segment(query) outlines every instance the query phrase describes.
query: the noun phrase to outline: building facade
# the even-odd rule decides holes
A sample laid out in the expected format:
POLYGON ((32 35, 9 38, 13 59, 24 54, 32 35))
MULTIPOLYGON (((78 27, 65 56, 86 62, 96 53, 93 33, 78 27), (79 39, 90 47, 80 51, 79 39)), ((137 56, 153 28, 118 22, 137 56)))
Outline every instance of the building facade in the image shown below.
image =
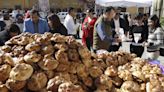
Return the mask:
MULTIPOLYGON (((22 9, 25 8, 31 8, 35 5, 37 4, 38 0, 0 0, 0 7, 1 9, 6 8, 10 8, 21 7, 22 9)), ((50 7, 53 8, 61 8, 61 9, 69 7, 82 8, 86 7, 85 6, 85 2, 82 1, 84 0, 49 0, 50 4, 50 7)))
POLYGON ((156 14, 160 19, 161 26, 162 26, 164 30, 164 1, 162 0, 153 0, 152 4, 151 15, 156 14))
POLYGON ((164 17, 164 1, 162 0, 153 0, 152 5, 152 10, 151 8, 152 14, 155 14, 159 16, 160 17, 164 17))

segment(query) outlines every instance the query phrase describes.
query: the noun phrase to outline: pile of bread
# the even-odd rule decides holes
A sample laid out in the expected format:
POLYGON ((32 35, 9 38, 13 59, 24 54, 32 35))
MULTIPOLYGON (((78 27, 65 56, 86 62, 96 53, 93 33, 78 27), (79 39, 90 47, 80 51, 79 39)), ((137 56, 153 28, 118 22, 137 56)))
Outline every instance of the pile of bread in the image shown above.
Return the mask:
POLYGON ((118 52, 105 53, 97 54, 91 53, 87 48, 83 46, 72 37, 68 36, 64 36, 59 34, 54 34, 48 33, 42 34, 38 34, 22 33, 22 34, 11 39, 5 43, 5 45, 0 48, 0 92, 164 92, 164 75, 161 74, 160 68, 156 65, 152 65, 148 64, 144 59, 138 58, 133 54, 118 51, 118 52))

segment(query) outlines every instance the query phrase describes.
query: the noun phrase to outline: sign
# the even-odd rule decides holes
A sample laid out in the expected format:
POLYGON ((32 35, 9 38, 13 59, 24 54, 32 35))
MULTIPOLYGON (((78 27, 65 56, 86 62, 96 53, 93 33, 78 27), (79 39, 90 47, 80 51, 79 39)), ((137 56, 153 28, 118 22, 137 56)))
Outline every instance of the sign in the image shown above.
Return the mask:
POLYGON ((39 7, 39 11, 40 10, 43 12, 49 12, 50 11, 50 7, 49 0, 38 0, 39 7))

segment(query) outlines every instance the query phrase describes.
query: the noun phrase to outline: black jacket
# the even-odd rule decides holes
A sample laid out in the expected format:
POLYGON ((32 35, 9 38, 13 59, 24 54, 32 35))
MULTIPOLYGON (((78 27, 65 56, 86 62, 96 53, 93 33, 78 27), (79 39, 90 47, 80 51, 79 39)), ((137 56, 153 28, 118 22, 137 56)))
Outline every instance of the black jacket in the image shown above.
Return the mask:
POLYGON ((0 21, 0 31, 3 31, 4 30, 6 25, 4 21, 0 21))
MULTIPOLYGON (((129 30, 129 27, 125 20, 121 18, 119 18, 120 25, 121 26, 119 27, 124 29, 124 32, 129 30)), ((111 26, 114 30, 115 28, 114 19, 112 19, 111 22, 111 26)))
POLYGON ((7 41, 11 38, 9 34, 6 30, 2 31, 0 33, 0 46, 3 46, 5 43, 7 41))
POLYGON ((137 42, 139 43, 143 43, 141 42, 147 41, 148 37, 148 33, 147 26, 146 28, 143 24, 143 26, 133 26, 132 31, 131 30, 130 35, 132 35, 132 42, 136 42, 134 40, 134 33, 141 33, 141 39, 137 42))
POLYGON ((61 33, 59 34, 67 36, 68 34, 67 30, 63 24, 62 24, 54 29, 50 29, 50 32, 54 34, 55 33, 61 33))

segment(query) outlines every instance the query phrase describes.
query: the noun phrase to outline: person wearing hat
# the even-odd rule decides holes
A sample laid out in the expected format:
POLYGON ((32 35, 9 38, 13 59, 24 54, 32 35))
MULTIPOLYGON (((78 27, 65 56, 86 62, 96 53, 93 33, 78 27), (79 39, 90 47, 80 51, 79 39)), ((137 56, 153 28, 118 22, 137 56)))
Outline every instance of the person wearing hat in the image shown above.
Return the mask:
POLYGON ((82 34, 82 42, 85 47, 86 45, 88 49, 91 50, 93 43, 93 39, 94 25, 97 19, 98 18, 94 17, 94 10, 93 9, 89 9, 89 11, 88 9, 86 13, 87 13, 86 19, 85 17, 83 24, 82 25, 83 36, 82 34))

